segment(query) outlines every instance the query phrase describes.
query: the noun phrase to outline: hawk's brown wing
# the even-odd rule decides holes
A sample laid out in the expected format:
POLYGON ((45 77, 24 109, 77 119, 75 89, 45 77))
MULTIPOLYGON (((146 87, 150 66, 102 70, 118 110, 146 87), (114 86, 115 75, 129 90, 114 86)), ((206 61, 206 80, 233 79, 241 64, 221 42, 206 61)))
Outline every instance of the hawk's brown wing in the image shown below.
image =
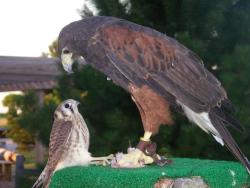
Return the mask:
POLYGON ((49 152, 48 164, 47 164, 50 168, 51 171, 55 171, 54 170, 61 157, 66 145, 70 135, 72 128, 72 122, 70 121, 59 120, 55 120, 53 124, 53 125, 50 137, 49 152))
MULTIPOLYGON (((207 70, 203 66, 201 59, 192 52, 176 41, 152 29, 145 27, 123 20, 115 20, 112 18, 107 21, 103 17, 103 22, 96 31, 92 38, 88 42, 89 58, 93 60, 95 69, 96 68, 103 72, 117 83, 123 86, 129 82, 138 86, 147 85, 155 92, 164 96, 168 99, 167 94, 171 93, 171 100, 173 97, 184 106, 188 107, 188 112, 185 112, 191 121, 195 119, 198 125, 211 132, 220 143, 224 142, 225 144, 247 169, 250 174, 250 163, 244 154, 243 154, 225 126, 229 124, 233 125, 235 128, 240 129, 240 125, 232 115, 233 110, 233 106, 227 96, 225 91, 218 80, 207 70), (98 60, 105 60, 108 62, 102 62, 98 64, 98 60), (209 129, 212 127, 217 131, 214 132, 209 129)), ((154 107, 157 108, 157 103, 154 107)), ((96 19, 102 19, 99 17, 96 19)))
POLYGON ((196 112, 209 111, 210 108, 219 104, 222 100, 226 98, 226 92, 221 86, 220 82, 209 72, 204 67, 201 59, 192 52, 176 41, 154 30, 124 21, 118 21, 100 28, 89 43, 92 50, 102 51, 104 50, 111 63, 132 83, 137 84, 138 78, 151 87, 155 91, 162 90, 171 94, 179 101, 187 106, 196 112))

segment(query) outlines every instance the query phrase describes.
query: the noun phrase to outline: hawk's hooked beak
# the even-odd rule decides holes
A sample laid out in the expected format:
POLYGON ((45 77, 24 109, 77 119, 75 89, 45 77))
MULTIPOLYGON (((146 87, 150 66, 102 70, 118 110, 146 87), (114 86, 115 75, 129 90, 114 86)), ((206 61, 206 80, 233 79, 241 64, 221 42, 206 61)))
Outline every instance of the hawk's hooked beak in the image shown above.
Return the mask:
POLYGON ((73 53, 68 53, 66 54, 62 53, 61 55, 61 59, 63 67, 66 72, 70 74, 73 73, 72 68, 72 66, 74 62, 73 57, 73 53))
POLYGON ((79 64, 80 66, 85 65, 87 64, 84 58, 81 56, 74 57, 73 53, 69 53, 65 54, 62 54, 61 57, 62 64, 65 71, 70 74, 74 73, 73 70, 73 65, 75 62, 79 64))

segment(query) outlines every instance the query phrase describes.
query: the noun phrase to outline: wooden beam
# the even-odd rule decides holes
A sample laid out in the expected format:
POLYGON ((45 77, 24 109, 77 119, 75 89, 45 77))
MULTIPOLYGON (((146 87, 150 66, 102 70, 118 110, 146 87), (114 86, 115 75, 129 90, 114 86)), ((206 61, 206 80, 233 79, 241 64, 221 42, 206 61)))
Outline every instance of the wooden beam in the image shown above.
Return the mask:
POLYGON ((0 75, 4 74, 21 75, 48 75, 57 76, 61 74, 60 68, 60 62, 58 58, 35 57, 20 57, 4 56, 0 56, 0 75))
POLYGON ((60 64, 60 60, 57 58, 35 57, 20 57, 4 56, 0 56, 0 91, 29 90, 51 89, 57 86, 57 79, 62 73, 62 69, 60 64))

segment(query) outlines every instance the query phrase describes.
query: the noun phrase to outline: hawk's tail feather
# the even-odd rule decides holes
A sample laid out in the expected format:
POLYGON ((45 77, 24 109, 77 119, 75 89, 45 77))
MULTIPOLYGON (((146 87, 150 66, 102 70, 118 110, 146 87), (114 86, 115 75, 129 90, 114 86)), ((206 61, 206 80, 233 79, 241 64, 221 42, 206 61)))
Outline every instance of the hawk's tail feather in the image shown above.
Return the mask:
POLYGON ((48 170, 45 168, 40 175, 37 180, 32 187, 33 188, 47 188, 50 182, 50 177, 48 173, 48 170))
POLYGON ((229 99, 226 99, 222 101, 221 106, 222 107, 215 107, 210 110, 214 111, 212 113, 216 114, 219 118, 225 122, 224 124, 226 125, 230 125, 237 130, 243 133, 244 129, 241 125, 241 124, 238 119, 236 119, 233 115, 234 112, 232 108, 230 112, 230 107, 230 103, 229 99))
POLYGON ((216 112, 212 108, 209 114, 209 117, 212 123, 216 129, 218 131, 226 146, 237 159, 244 165, 250 175, 250 164, 247 158, 241 150, 233 138, 230 133, 227 129, 225 123, 226 123, 216 112))

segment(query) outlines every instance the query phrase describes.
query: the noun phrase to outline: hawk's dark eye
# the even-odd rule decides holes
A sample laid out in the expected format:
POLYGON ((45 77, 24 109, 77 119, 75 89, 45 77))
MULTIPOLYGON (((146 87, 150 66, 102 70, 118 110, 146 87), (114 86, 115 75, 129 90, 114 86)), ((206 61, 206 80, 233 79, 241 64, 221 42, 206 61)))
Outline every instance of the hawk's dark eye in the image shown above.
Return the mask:
POLYGON ((69 108, 71 106, 67 103, 63 106, 65 106, 65 108, 69 108))
POLYGON ((69 50, 65 49, 64 51, 63 49, 63 54, 69 54, 71 52, 69 50))

